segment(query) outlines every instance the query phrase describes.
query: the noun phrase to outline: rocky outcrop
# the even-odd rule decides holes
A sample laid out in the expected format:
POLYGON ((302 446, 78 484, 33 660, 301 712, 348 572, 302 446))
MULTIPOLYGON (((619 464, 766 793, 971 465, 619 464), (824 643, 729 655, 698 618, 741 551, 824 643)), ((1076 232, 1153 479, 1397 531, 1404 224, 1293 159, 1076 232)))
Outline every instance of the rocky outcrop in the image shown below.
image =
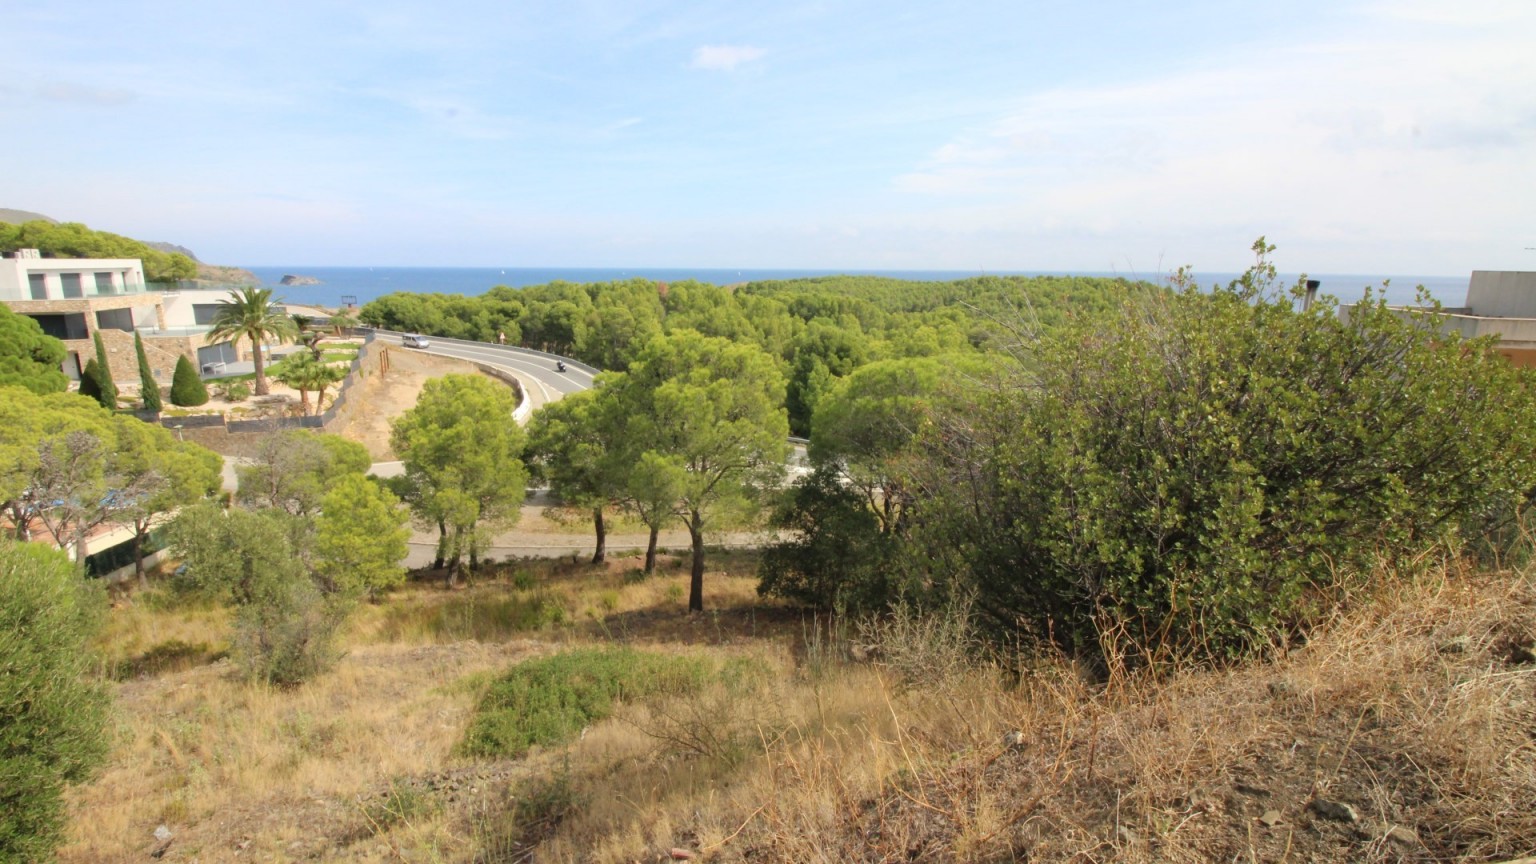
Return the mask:
POLYGON ((279 284, 286 286, 311 286, 324 284, 322 281, 314 277, 302 275, 285 274, 281 278, 279 284))
POLYGON ((153 241, 144 241, 145 245, 153 249, 170 254, 181 254, 200 264, 201 262, 191 250, 183 246, 167 242, 153 241))
POLYGON ((23 210, 4 208, 0 208, 0 223, 21 224, 30 221, 39 220, 56 224, 57 220, 42 214, 23 210))
POLYGON ((242 268, 228 267, 198 263, 197 281, 236 285, 262 285, 260 278, 250 271, 242 268))

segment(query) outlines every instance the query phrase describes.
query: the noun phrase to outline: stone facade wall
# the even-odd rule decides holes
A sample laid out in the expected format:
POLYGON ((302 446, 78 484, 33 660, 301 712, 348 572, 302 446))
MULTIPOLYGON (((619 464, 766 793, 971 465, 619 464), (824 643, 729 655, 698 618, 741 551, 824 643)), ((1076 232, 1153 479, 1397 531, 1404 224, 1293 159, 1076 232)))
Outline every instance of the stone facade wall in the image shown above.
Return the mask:
MULTIPOLYGON (((144 340, 146 356, 153 374, 161 385, 163 394, 170 387, 178 357, 185 355, 196 365, 198 348, 204 343, 201 336, 146 336, 144 340)), ((120 385, 138 385, 139 375, 133 334, 121 330, 101 329, 101 333, 113 381, 120 385)), ((79 353, 82 369, 86 362, 95 357, 95 349, 93 339, 63 341, 67 351, 79 353)))
POLYGON ((133 294, 64 299, 8 301, 7 305, 17 314, 85 314, 88 331, 96 330, 95 315, 97 311, 151 306, 155 314, 152 321, 143 321, 162 328, 166 326, 163 305, 158 293, 133 294))

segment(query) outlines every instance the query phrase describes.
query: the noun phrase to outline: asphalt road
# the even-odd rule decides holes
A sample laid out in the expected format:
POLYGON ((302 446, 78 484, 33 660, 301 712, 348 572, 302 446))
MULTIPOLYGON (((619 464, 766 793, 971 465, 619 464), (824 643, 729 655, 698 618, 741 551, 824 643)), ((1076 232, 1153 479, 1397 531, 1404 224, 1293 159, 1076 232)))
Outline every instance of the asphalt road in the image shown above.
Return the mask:
MULTIPOLYGON (((557 371, 553 357, 513 346, 502 346, 486 343, 476 343, 430 337, 429 347, 425 349, 407 349, 484 364, 506 371, 518 378, 529 395, 534 410, 565 395, 593 387, 593 374, 568 363, 566 372, 557 371)), ((380 331, 375 334, 377 339, 393 346, 400 346, 400 335, 380 331)))

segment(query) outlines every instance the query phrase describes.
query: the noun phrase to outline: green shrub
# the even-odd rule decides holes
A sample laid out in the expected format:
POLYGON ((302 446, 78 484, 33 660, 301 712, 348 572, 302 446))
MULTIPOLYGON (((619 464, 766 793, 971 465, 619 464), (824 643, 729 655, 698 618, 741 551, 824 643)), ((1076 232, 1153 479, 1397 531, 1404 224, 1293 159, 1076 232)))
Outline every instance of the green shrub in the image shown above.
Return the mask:
POLYGON ((853 612, 881 610, 896 597, 890 578, 894 571, 889 560, 894 544, 880 529, 879 522, 867 499, 841 482, 838 471, 824 466, 796 483, 774 515, 773 524, 787 539, 765 547, 759 562, 759 594, 777 596, 820 609, 853 612))
POLYGON ((243 402, 251 396, 251 388, 249 382, 238 380, 230 380, 215 386, 222 399, 231 402, 243 402))
POLYGON ((461 755, 487 757, 519 757, 534 745, 551 745, 570 739, 587 725, 610 716, 616 701, 693 692, 707 681, 710 670, 701 659, 645 653, 626 648, 576 650, 520 663, 491 685, 477 707, 476 713, 457 749, 461 755))
POLYGON ((335 638, 345 620, 346 605, 328 601, 305 574, 266 588, 262 601, 243 604, 237 609, 232 644, 234 657, 249 678, 280 686, 291 687, 302 683, 331 668, 340 655, 335 638))
POLYGON ((1487 341, 1466 342, 1442 331, 1433 316, 1398 314, 1370 296, 1343 316, 1328 299, 1303 312, 1278 289, 1261 240, 1259 266, 1226 288, 1146 295, 1114 322, 1044 341, 1031 376, 994 392, 930 436, 924 487, 939 494, 924 511, 919 549, 932 578, 962 572, 977 588, 976 606, 1001 635, 1017 636, 1019 626, 1066 649, 1110 661, 1125 653, 1229 657, 1269 643, 1286 629, 1304 628, 1348 593, 1353 578, 1374 568, 1383 556, 1412 555, 1507 513, 1536 482, 1536 403, 1526 375, 1495 354, 1487 341))
POLYGON ((98 620, 101 597, 82 585, 73 566, 62 552, 0 539, 0 862, 49 860, 62 835, 65 819, 63 796, 66 785, 82 781, 106 754, 106 694, 87 678, 91 660, 85 648, 98 620))
POLYGON ((193 364, 185 354, 178 358, 174 373, 170 396, 173 405, 185 407, 199 406, 207 403, 209 397, 206 387, 200 378, 193 364))
POLYGON ((206 643, 190 643, 177 639, 158 643, 137 657, 130 658, 117 665, 111 672, 116 680, 129 680, 141 677, 152 677, 202 666, 227 656, 227 652, 213 647, 206 643))

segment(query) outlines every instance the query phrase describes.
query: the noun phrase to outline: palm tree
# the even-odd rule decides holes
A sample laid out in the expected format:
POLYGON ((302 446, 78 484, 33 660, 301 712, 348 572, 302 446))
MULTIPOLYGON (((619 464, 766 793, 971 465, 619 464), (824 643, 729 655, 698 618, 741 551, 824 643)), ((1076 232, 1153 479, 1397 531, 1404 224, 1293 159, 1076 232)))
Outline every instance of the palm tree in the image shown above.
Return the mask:
POLYGON ((305 353, 293 353, 273 368, 273 376, 282 383, 299 391, 303 413, 310 414, 308 392, 315 391, 317 396, 314 413, 319 413, 323 406, 323 397, 327 388, 345 377, 346 370, 325 364, 315 360, 312 355, 305 353))
POLYGON ((208 341, 217 342, 226 339, 235 341, 242 337, 250 338, 253 349, 255 384, 255 394, 261 397, 270 393, 265 372, 261 346, 269 337, 280 342, 297 335, 297 330, 291 318, 279 310, 280 299, 272 297, 272 289, 245 286, 231 291, 232 299, 221 301, 207 336, 208 341))
POLYGON ((315 380, 317 394, 315 410, 316 414, 320 414, 324 407, 324 397, 326 390, 330 385, 342 381, 348 373, 346 369, 327 364, 321 364, 315 380))
POLYGON ((331 325, 334 329, 334 334, 338 337, 345 335, 343 330, 349 330, 358 325, 358 318, 351 310, 343 308, 330 317, 330 321, 331 325))

